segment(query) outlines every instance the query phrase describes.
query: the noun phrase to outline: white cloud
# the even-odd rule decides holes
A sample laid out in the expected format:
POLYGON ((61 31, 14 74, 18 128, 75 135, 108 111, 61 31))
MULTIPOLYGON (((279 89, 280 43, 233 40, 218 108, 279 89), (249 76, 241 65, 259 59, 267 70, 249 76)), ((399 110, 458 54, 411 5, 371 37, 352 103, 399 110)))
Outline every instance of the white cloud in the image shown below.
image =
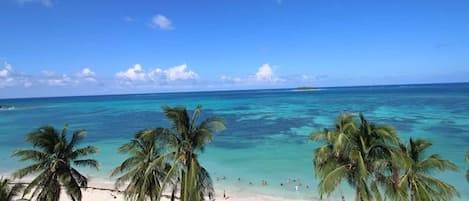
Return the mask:
POLYGON ((83 70, 77 74, 77 77, 83 79, 87 81, 92 81, 92 82, 96 81, 96 73, 94 72, 89 68, 83 68, 85 69, 81 69, 83 70))
POLYGON ((7 77, 13 73, 14 73, 13 69, 11 65, 11 64, 5 62, 4 64, 4 68, 0 70, 0 77, 6 78, 7 77))
POLYGON ((236 83, 240 83, 244 80, 242 78, 238 77, 232 77, 224 75, 223 75, 219 78, 224 82, 236 83))
POLYGON ((91 71, 90 68, 84 68, 78 75, 81 77, 94 77, 96 75, 95 72, 91 71))
POLYGON ((228 83, 240 85, 254 85, 273 84, 282 83, 286 81, 286 80, 281 78, 277 76, 276 75, 273 68, 268 64, 262 64, 258 69, 256 73, 250 76, 244 77, 246 78, 237 77, 233 77, 224 75, 220 77, 220 80, 226 83, 228 83))
POLYGON ((156 68, 147 72, 143 68, 140 64, 136 64, 125 71, 115 73, 116 78, 122 81, 127 84, 131 84, 128 82, 153 82, 158 84, 171 82, 176 81, 195 80, 199 78, 198 74, 193 71, 187 69, 187 65, 185 64, 165 69, 156 68))
POLYGON ((116 73, 116 77, 120 79, 125 79, 133 81, 145 81, 146 77, 146 76, 145 72, 140 64, 135 64, 134 66, 128 69, 126 70, 128 71, 120 72, 116 73))
POLYGON ((62 86, 75 85, 79 83, 79 81, 77 80, 72 79, 72 78, 65 74, 63 74, 59 76, 55 76, 49 77, 49 78, 45 80, 41 80, 42 83, 46 83, 51 86, 62 86))
POLYGON ((185 64, 177 66, 162 71, 166 76, 167 80, 171 81, 178 80, 187 80, 194 79, 198 78, 198 74, 192 71, 187 71, 187 65, 185 64))
MULTIPOLYGON (((97 82, 96 77, 96 73, 94 72, 89 68, 84 68, 79 72, 74 75, 70 76, 66 74, 60 74, 55 72, 44 70, 42 72, 42 76, 38 79, 39 83, 46 84, 50 86, 76 86, 81 83, 90 82, 97 82)), ((28 85, 30 86, 33 84, 31 83, 28 85)))
POLYGON ((19 3, 21 5, 25 4, 29 4, 38 3, 44 6, 49 7, 53 6, 53 1, 51 0, 16 0, 18 4, 19 3))
POLYGON ((273 71, 269 64, 263 64, 258 70, 256 74, 255 75, 255 79, 260 81, 271 80, 273 79, 274 75, 273 71))
POLYGON ((327 78, 327 75, 323 74, 315 74, 317 75, 311 74, 301 74, 299 77, 301 79, 298 79, 298 76, 299 75, 297 75, 291 79, 297 80, 301 82, 313 82, 324 79, 325 78, 327 78))
POLYGON ((158 28, 164 30, 169 30, 173 29, 172 23, 171 20, 166 17, 162 15, 158 14, 159 15, 154 16, 151 21, 151 27, 156 28, 158 28))
POLYGON ((280 78, 276 76, 272 67, 268 64, 263 64, 258 70, 254 76, 254 78, 256 81, 265 82, 277 83, 278 82, 284 82, 285 80, 280 78))
POLYGON ((56 76, 56 73, 51 71, 43 70, 42 73, 43 76, 46 77, 51 77, 56 76))
POLYGON ((22 86, 20 85, 27 87, 31 86, 31 82, 29 78, 29 77, 23 75, 18 73, 13 69, 12 65, 6 62, 5 62, 3 67, 0 71, 0 88, 8 87, 13 86, 22 86))

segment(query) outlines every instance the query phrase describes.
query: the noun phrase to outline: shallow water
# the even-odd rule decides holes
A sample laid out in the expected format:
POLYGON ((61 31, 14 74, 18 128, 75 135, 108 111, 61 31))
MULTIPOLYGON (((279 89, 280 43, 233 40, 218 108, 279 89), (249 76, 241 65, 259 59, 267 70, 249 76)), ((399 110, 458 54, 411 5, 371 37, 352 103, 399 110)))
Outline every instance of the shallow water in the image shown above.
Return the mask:
MULTIPOLYGON (((209 170, 218 187, 245 193, 255 192, 279 196, 306 198, 318 196, 314 189, 317 185, 312 168, 312 150, 318 145, 306 139, 310 132, 332 125, 339 112, 363 112, 368 119, 376 122, 390 124, 396 127, 402 139, 407 140, 410 136, 432 139, 435 145, 431 151, 439 153, 457 164, 461 170, 456 173, 445 173, 437 175, 457 187, 462 196, 460 200, 469 200, 468 184, 465 179, 465 171, 469 166, 464 160, 465 153, 469 148, 469 84, 435 84, 431 85, 416 85, 332 88, 309 91, 295 91, 290 89, 210 92, 176 93, 129 95, 0 100, 0 105, 14 106, 14 110, 0 110, 0 172, 9 173, 24 165, 10 156, 14 149, 29 146, 23 140, 26 134, 41 125, 50 124, 60 128, 68 122, 71 129, 85 128, 89 131, 85 142, 100 147, 100 152, 96 157, 102 164, 101 171, 83 170, 94 177, 108 178, 110 170, 121 162, 125 157, 116 153, 117 147, 129 140, 138 129, 170 125, 161 112, 160 105, 186 106, 190 109, 199 104, 203 105, 203 117, 212 116, 223 116, 227 123, 227 129, 216 136, 214 142, 209 145, 201 157, 203 165, 209 170), (293 181, 289 185, 287 180, 300 178, 302 185, 299 192, 295 191, 293 181), (268 186, 261 186, 261 180, 267 180, 268 186), (217 181, 217 177, 224 177, 228 179, 217 181)), ((351 192, 345 187, 346 192, 351 192)))

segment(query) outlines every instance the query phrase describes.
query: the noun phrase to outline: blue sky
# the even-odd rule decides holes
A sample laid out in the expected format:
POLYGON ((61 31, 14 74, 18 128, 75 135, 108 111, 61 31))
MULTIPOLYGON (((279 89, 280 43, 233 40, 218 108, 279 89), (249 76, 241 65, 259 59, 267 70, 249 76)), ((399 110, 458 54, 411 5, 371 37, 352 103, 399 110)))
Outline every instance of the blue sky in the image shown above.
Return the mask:
POLYGON ((26 97, 107 94, 264 88, 278 88, 302 86, 337 86, 469 81, 469 1, 407 1, 281 0, 178 0, 119 1, 103 0, 98 1, 48 0, 0 0, 0 25, 2 29, 0 36, 0 97, 26 97))

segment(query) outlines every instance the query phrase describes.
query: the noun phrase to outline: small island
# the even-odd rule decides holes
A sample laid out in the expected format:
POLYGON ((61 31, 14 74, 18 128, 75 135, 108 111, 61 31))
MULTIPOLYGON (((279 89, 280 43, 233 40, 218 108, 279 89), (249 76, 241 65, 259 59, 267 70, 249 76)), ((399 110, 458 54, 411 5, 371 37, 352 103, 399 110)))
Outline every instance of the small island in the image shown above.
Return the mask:
POLYGON ((297 87, 293 89, 296 91, 307 91, 320 89, 317 87, 303 86, 301 87, 297 87))

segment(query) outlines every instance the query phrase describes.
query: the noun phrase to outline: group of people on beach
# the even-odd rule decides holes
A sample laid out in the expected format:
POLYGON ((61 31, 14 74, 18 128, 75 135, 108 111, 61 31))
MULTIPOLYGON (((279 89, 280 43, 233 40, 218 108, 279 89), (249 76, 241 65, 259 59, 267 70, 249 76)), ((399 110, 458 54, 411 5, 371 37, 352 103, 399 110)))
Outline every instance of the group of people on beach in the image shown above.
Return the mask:
MULTIPOLYGON (((295 191, 300 191, 300 189, 303 185, 300 179, 294 178, 288 178, 285 183, 281 182, 280 185, 281 186, 283 187, 294 186, 295 191)), ((230 198, 227 193, 226 190, 224 190, 223 195, 223 199, 227 200, 230 198)), ((226 176, 222 176, 215 179, 218 181, 227 180, 227 178, 226 176)), ((261 180, 261 185, 263 186, 267 186, 268 184, 267 180, 263 180, 265 179, 261 180)), ((248 181, 249 185, 253 185, 255 184, 251 181, 248 181)), ((240 177, 239 178, 238 176, 237 181, 240 182, 242 181, 240 177)), ((306 185, 305 188, 308 189, 310 188, 309 185, 306 185)))
MULTIPOLYGON (((298 177, 298 179, 294 178, 293 179, 289 178, 290 179, 287 179, 285 183, 281 182, 280 185, 281 186, 286 186, 294 184, 295 185, 295 189, 297 192, 302 185, 301 181, 298 177)), ((227 180, 227 178, 226 176, 222 176, 215 179, 218 181, 227 180)), ((267 180, 263 180, 265 179, 261 180, 261 185, 263 186, 267 186, 268 184, 267 180)), ((249 185, 253 185, 255 184, 251 181, 248 181, 249 185)), ((241 178, 239 176, 237 179, 238 182, 241 182, 241 178)), ((309 185, 306 185, 306 188, 309 189, 309 185)))

